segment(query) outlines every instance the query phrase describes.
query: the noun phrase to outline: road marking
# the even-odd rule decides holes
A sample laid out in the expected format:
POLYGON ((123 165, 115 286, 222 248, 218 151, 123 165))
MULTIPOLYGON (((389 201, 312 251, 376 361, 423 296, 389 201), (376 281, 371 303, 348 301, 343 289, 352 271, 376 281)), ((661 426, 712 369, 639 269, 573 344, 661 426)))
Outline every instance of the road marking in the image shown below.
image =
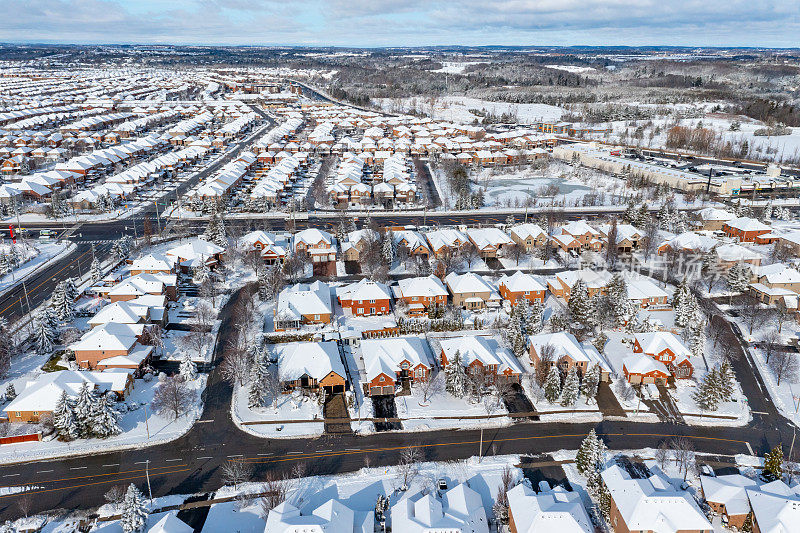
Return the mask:
POLYGON ((81 467, 71 467, 70 470, 79 470, 86 469, 89 467, 83 466, 81 467))
POLYGON ((210 459, 214 458, 210 456, 206 456, 204 457, 198 457, 197 460, 202 460, 210 459))
POLYGON ((327 453, 333 451, 330 449, 326 450, 317 450, 316 453, 327 453))
POLYGON ((272 453, 260 453, 256 455, 263 456, 270 456, 274 454, 272 453))
POLYGON ((214 419, 209 419, 207 420, 199 420, 195 422, 197 423, 213 423, 214 421, 214 419))
POLYGON ((770 413, 758 411, 750 411, 754 414, 764 415, 768 415, 770 413))
POLYGON ((51 469, 51 470, 38 471, 35 473, 39 474, 44 473, 49 473, 55 471, 51 469))
POLYGON ((137 462, 134 464, 146 464, 150 461, 139 461, 141 462, 137 462))
POLYGON ((182 460, 181 458, 176 458, 174 459, 170 459, 164 460, 167 462, 183 461, 182 460))
POLYGON ((347 448, 346 451, 362 451, 358 448, 347 448))
POLYGON ((236 454, 234 455, 229 455, 226 457, 230 458, 241 457, 244 455, 242 454, 236 454))
POLYGON ((290 455, 301 454, 305 454, 305 452, 299 451, 291 451, 289 452, 286 453, 290 455))
POLYGON ((112 467, 119 466, 119 463, 115 463, 117 464, 107 464, 101 465, 104 467, 112 467))
POLYGON ((10 474, 4 475, 1 477, 13 477, 21 475, 18 473, 14 473, 16 474, 10 474))
POLYGON ((750 454, 751 455, 755 455, 753 450, 749 442, 745 442, 747 448, 750 454))

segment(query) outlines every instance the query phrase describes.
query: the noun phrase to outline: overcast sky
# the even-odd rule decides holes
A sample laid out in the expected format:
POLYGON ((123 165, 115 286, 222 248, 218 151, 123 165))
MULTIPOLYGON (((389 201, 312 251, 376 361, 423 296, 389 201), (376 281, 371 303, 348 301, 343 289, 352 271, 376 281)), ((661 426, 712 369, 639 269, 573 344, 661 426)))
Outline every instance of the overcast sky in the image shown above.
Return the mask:
POLYGON ((800 47, 800 0, 434 0, 19 0, 0 0, 0 42, 221 44, 254 45, 420 46, 425 45, 662 45, 800 47))

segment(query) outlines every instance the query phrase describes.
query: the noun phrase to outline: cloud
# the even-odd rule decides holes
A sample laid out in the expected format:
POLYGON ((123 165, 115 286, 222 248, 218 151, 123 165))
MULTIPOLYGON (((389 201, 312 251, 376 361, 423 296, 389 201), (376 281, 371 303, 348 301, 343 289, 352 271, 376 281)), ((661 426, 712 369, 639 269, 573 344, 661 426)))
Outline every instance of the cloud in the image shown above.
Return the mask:
POLYGON ((355 46, 459 44, 599 44, 616 45, 667 44, 741 46, 795 46, 800 23, 800 0, 481 0, 210 0, 173 0, 169 3, 156 0, 0 0, 0 10, 13 15, 0 19, 0 35, 5 41, 174 43, 179 44, 307 44, 355 46))

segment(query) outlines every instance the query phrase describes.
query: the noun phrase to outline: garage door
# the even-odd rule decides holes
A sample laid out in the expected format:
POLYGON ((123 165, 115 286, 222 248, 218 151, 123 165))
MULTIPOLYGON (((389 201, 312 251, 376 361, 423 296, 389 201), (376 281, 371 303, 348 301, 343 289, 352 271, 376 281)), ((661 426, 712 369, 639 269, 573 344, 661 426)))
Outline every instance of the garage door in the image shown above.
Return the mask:
POLYGON ((382 395, 382 387, 378 387, 380 386, 376 387, 371 387, 370 390, 370 396, 382 395))
POLYGON ((336 385, 332 387, 332 392, 335 394, 344 392, 344 385, 336 385))
POLYGON ((383 390, 382 394, 387 395, 393 395, 395 390, 394 386, 386 386, 382 387, 383 390))

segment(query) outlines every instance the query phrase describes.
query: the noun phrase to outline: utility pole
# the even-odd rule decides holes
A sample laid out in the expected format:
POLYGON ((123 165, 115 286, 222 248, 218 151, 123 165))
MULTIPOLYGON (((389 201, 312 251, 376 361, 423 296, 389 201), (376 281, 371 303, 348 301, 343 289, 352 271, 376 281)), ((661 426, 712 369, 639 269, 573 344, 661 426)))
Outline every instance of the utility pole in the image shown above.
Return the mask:
POLYGON ((482 456, 483 436, 483 427, 481 427, 480 434, 480 438, 479 457, 479 462, 483 461, 482 460, 482 456))
POLYGON ((158 208, 158 200, 155 200, 154 203, 156 208, 157 220, 159 231, 159 236, 161 236, 161 232, 162 232, 161 228, 159 211, 158 208))
POLYGON ((149 464, 150 460, 149 459, 145 461, 146 467, 146 475, 148 490, 150 502, 152 505, 152 493, 149 476, 149 464))
POLYGON ((150 435, 149 430, 149 426, 147 412, 147 406, 145 403, 144 408, 144 415, 146 427, 147 435, 147 440, 149 443, 150 435))

